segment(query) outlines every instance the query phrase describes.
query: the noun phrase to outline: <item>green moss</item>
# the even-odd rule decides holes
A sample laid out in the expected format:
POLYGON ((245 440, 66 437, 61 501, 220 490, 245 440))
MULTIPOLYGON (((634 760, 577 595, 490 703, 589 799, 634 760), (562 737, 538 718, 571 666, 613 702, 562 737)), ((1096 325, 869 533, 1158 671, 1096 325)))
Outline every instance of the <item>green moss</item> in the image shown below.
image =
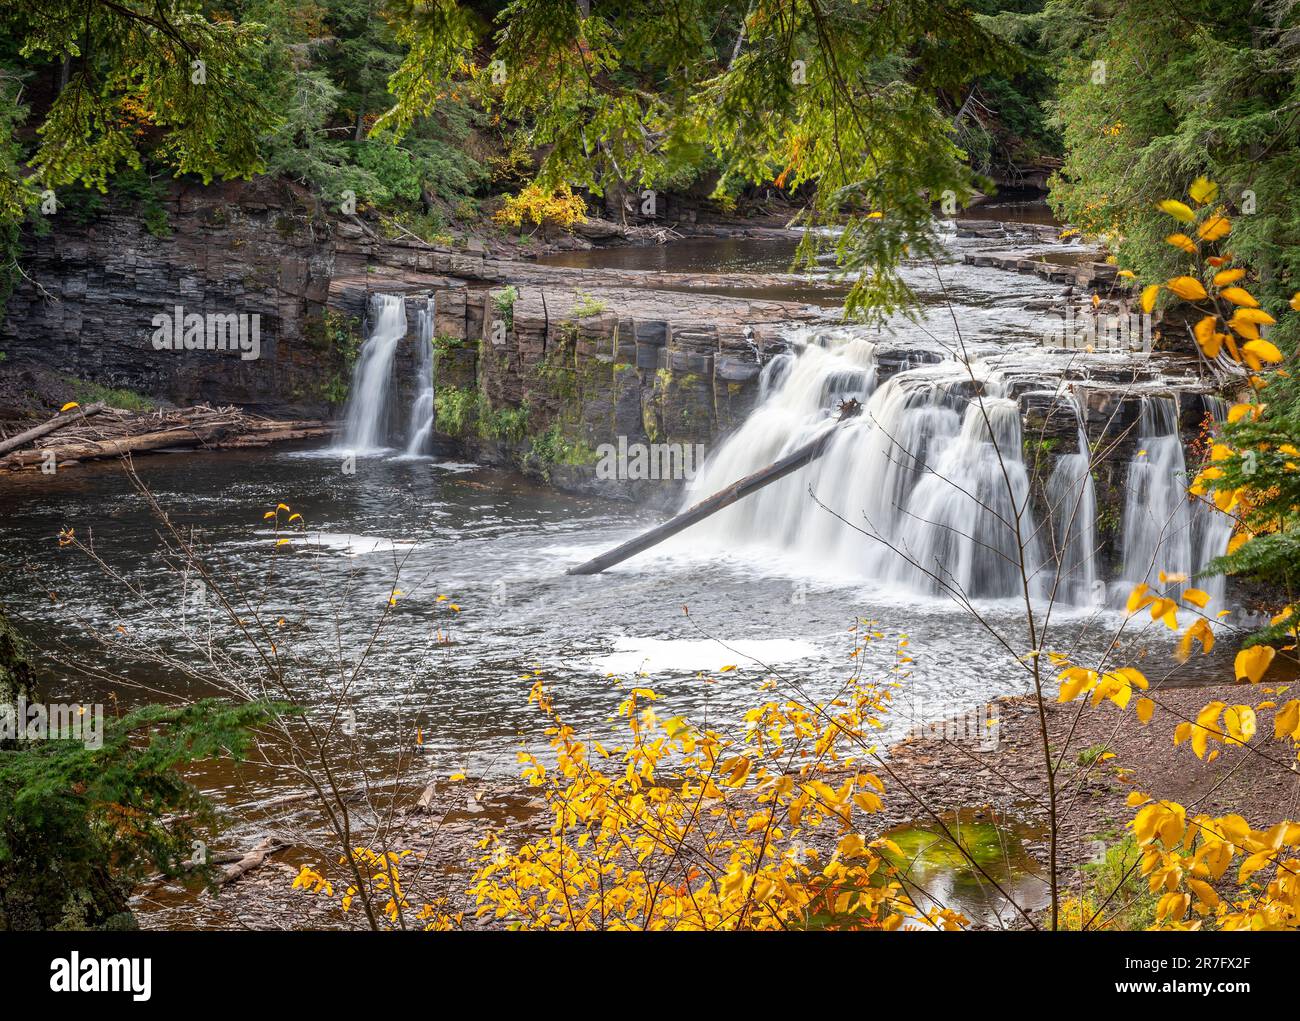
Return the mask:
POLYGON ((588 464, 596 461, 596 452, 583 440, 569 442, 564 436, 560 423, 553 423, 547 430, 534 437, 532 441, 531 452, 544 465, 566 464, 573 465, 588 464))
POLYGON ((497 409, 488 409, 479 415, 479 434, 489 439, 520 442, 527 436, 530 407, 526 404, 519 407, 505 407, 497 409))
POLYGON ((606 310, 607 306, 605 302, 593 298, 582 291, 578 291, 576 300, 570 315, 576 318, 585 318, 597 315, 606 310))
POLYGON ((106 387, 96 383, 65 377, 72 388, 77 401, 83 405, 101 403, 113 408, 129 411, 138 412, 153 410, 157 405, 151 398, 130 390, 106 387))
POLYGON ((476 427, 484 402, 482 394, 478 391, 465 388, 449 387, 438 387, 435 394, 435 405, 436 427, 439 432, 453 436, 465 436, 476 427))
POLYGON ((325 355, 333 370, 314 390, 315 396, 337 406, 345 403, 349 393, 352 371, 362 343, 360 320, 327 308, 321 315, 308 320, 304 332, 309 346, 325 355))

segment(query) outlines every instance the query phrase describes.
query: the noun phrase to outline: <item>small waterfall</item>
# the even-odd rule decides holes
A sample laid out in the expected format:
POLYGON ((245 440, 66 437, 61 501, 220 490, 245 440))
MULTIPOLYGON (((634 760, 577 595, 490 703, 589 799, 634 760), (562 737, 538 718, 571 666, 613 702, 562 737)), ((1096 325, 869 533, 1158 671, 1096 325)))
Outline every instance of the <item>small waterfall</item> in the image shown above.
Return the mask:
POLYGON ((1076 605, 1086 605, 1105 602, 1105 585, 1099 583, 1097 568, 1096 493, 1091 470, 1091 458, 1081 413, 1076 405, 1079 422, 1077 437, 1078 449, 1076 453, 1060 456, 1046 485, 1046 494, 1051 520, 1056 566, 1055 572, 1049 565, 1049 585, 1055 581, 1058 601, 1076 605))
POLYGON ((1040 559, 1028 504, 1029 480, 1022 458, 1020 414, 1017 402, 1003 395, 991 372, 983 382, 982 408, 964 368, 952 362, 909 368, 878 386, 873 344, 862 338, 814 335, 796 356, 778 356, 765 367, 760 388, 762 400, 739 430, 715 452, 687 490, 684 506, 699 500, 834 428, 827 450, 817 461, 702 523, 694 535, 709 543, 734 545, 737 540, 776 545, 833 571, 892 582, 909 591, 933 594, 957 587, 971 598, 1015 596, 1022 588, 1015 525, 1028 546, 1026 569, 1036 576, 1040 559), (836 427, 832 420, 837 403, 852 396, 865 404, 860 417, 836 427), (811 504, 809 487, 834 515, 811 504))
MULTIPOLYGON (((1232 516, 1221 512, 1209 502, 1199 501, 1194 506, 1192 514, 1192 538, 1195 562, 1199 571, 1212 560, 1225 553, 1234 527, 1232 516)), ((1197 578, 1194 583, 1211 597, 1213 607, 1223 608, 1226 585, 1226 577, 1219 574, 1197 578)), ((1226 418, 1227 406, 1223 400, 1216 396, 1205 396, 1207 411, 1216 423, 1222 423, 1226 418)))
POLYGON ((353 372, 351 387, 344 412, 344 432, 340 447, 354 453, 367 454, 387 449, 392 368, 396 348, 407 332, 405 300, 402 296, 378 294, 371 297, 371 331, 361 350, 353 372))
POLYGON ((427 453, 434 425, 435 388, 433 355, 432 351, 435 316, 435 298, 429 296, 425 309, 418 311, 418 336, 416 358, 416 397, 411 408, 407 434, 408 440, 405 452, 407 456, 422 456, 427 453))
POLYGON ((1225 585, 1221 577, 1194 578, 1207 562, 1225 549, 1232 525, 1231 518, 1214 508, 1197 505, 1190 500, 1187 491, 1189 482, 1183 445, 1179 433, 1179 411, 1177 399, 1169 396, 1144 396, 1142 400, 1138 429, 1137 452, 1129 467, 1126 483, 1126 499, 1122 523, 1124 589, 1116 595, 1121 602, 1135 584, 1145 582, 1154 587, 1171 588, 1176 598, 1188 586, 1200 587, 1221 603, 1225 585), (1160 586, 1157 575, 1162 571, 1168 575, 1183 574, 1194 580, 1172 586, 1160 586))

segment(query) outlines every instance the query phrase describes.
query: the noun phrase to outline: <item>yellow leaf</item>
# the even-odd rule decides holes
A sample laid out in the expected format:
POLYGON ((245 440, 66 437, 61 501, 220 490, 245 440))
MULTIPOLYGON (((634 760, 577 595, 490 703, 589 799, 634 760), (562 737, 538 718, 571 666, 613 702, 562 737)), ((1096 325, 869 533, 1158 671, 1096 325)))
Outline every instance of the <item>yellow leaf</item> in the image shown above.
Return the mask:
POLYGON ((1201 282, 1194 277, 1186 276, 1179 276, 1168 281, 1168 288, 1179 297, 1188 300, 1200 300, 1207 297, 1207 293, 1201 282))
POLYGON ((1205 592, 1197 588, 1188 588, 1184 592, 1182 597, 1184 601, 1189 602, 1200 608, 1205 608, 1210 600, 1210 596, 1205 592))
POLYGON ((1127 613, 1134 613, 1155 601, 1155 597, 1148 595, 1149 587, 1146 583, 1140 583, 1131 591, 1126 604, 1127 613))
POLYGON ((1297 291, 1292 297, 1289 302, 1290 307, 1294 310, 1300 312, 1300 291, 1297 291))
POLYGON ((1251 294, 1241 287, 1231 286, 1223 288, 1219 295, 1235 305, 1251 308, 1259 308, 1259 302, 1251 294))
POLYGON ((1189 254, 1195 254, 1196 250, 1196 244, 1191 238, 1184 234, 1180 233, 1175 233, 1166 237, 1166 242, 1171 245, 1189 254))
POLYGON ((1208 316, 1201 319, 1194 328, 1194 335, 1197 343, 1206 358, 1211 359, 1217 358, 1221 347, 1220 335, 1216 332, 1217 318, 1213 316, 1208 316))
POLYGON ((1214 201, 1218 195, 1218 185, 1204 176, 1198 176, 1189 188, 1189 196, 1200 206, 1214 201))
POLYGON ((1143 312, 1150 314, 1154 308, 1156 300, 1161 289, 1161 285, 1157 284, 1146 286, 1142 291, 1140 301, 1143 312))
POLYGON ((1136 705, 1136 713, 1137 717, 1141 723, 1145 724, 1149 722, 1153 715, 1155 704, 1150 698, 1138 698, 1136 705))
POLYGON ((1245 276, 1246 271, 1241 268, 1235 268, 1221 271, 1214 276, 1213 282, 1216 287, 1224 287, 1241 279, 1245 276))
POLYGON ((1260 308, 1238 308, 1234 313, 1233 319, 1242 322, 1249 322, 1258 325, 1272 325, 1277 321, 1268 313, 1260 308))
POLYGON ((1238 680, 1245 678, 1252 683, 1258 683, 1267 671, 1277 652, 1271 647, 1263 644, 1240 650, 1235 658, 1235 675, 1238 680))
MULTIPOLYGON (((1283 361, 1283 356, 1280 350, 1270 342, 1262 339, 1247 341, 1242 348, 1243 355, 1247 358, 1248 363, 1253 359, 1261 363, 1275 363, 1283 361)), ((1258 365, 1252 365, 1252 368, 1258 368, 1258 365)))
POLYGON ((1278 709, 1274 717, 1274 738, 1279 739, 1289 736, 1295 736, 1300 727, 1300 700, 1291 700, 1278 709))
POLYGON ((1257 731, 1257 719, 1254 709, 1248 705, 1240 704, 1228 708, 1224 713, 1223 719, 1229 736, 1243 743, 1248 743, 1257 731))
POLYGON ((75 408, 79 408, 80 406, 78 402, 73 401, 65 404, 60 408, 60 413, 62 413, 75 408))
POLYGON ((1136 274, 1130 270, 1124 269, 1117 272, 1118 277, 1129 279, 1136 279, 1136 274))
POLYGON ((1192 209, 1184 203, 1174 200, 1163 200, 1157 203, 1159 209, 1181 222, 1192 223, 1195 219, 1195 215, 1192 209))
POLYGON ((1220 213, 1215 213, 1196 230, 1200 237, 1207 241, 1216 241, 1228 235, 1231 230, 1231 224, 1228 218, 1220 213))
POLYGON ((1207 907, 1213 908, 1217 906, 1220 898, 1211 885, 1202 880, 1188 878, 1188 885, 1201 903, 1207 907))

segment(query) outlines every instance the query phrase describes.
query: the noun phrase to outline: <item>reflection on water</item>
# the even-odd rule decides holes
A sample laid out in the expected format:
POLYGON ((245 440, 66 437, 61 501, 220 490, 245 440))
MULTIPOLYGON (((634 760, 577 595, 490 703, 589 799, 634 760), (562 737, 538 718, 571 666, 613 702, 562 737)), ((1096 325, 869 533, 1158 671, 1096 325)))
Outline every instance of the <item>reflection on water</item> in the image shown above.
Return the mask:
POLYGON ((1013 818, 1000 816, 985 808, 972 808, 942 815, 943 823, 955 840, 950 840, 932 820, 897 827, 884 834, 902 853, 885 852, 887 857, 903 874, 903 884, 915 904, 923 909, 946 908, 962 913, 975 926, 1004 929, 1022 918, 1021 911, 1031 913, 1050 904, 1050 890, 1040 867, 1024 845, 1043 837, 1042 833, 1013 818))

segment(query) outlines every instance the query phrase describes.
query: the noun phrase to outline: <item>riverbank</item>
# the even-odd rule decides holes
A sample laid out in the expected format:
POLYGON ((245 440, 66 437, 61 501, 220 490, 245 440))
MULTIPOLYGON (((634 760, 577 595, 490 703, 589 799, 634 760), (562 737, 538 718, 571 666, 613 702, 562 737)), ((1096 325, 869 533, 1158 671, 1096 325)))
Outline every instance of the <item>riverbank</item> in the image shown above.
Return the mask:
POLYGON ((140 454, 184 450, 222 450, 264 447, 272 444, 323 438, 333 431, 331 426, 318 420, 283 420, 248 414, 234 407, 216 408, 203 404, 197 407, 131 411, 99 403, 67 407, 49 420, 0 439, 0 474, 34 470, 49 474, 89 461, 140 454))
MULTIPOLYGON (((921 736, 891 745, 880 773, 885 781, 884 804, 867 836, 889 835, 908 846, 925 837, 907 874, 925 890, 940 881, 978 928, 1021 928, 1046 924, 1049 822, 1038 711, 1031 696, 996 699, 997 738, 984 750, 977 744, 921 736), (1013 889, 1028 918, 997 897, 952 851, 938 855, 949 875, 936 877, 930 846, 937 842, 936 815, 966 839, 979 828, 994 831, 1002 850, 982 863, 1004 889, 1013 889)), ((1157 709, 1148 725, 1108 703, 1096 708, 1050 702, 1045 711, 1049 744, 1057 759, 1058 876, 1063 896, 1090 895, 1096 874, 1089 866, 1123 841, 1135 810, 1126 804, 1130 792, 1138 791, 1183 804, 1191 812, 1239 813, 1257 827, 1294 814, 1300 781, 1264 747, 1226 748, 1214 763, 1198 760, 1187 745, 1173 746, 1172 729, 1213 699, 1236 703, 1266 694, 1265 690, 1223 685, 1156 690, 1157 709)), ((402 870, 403 885, 412 904, 439 901, 449 913, 462 913, 465 928, 502 927, 498 920, 478 920, 466 891, 487 832, 496 831, 509 848, 542 835, 550 822, 543 802, 522 782, 470 778, 453 782, 441 778, 431 787, 405 785, 389 805, 387 791, 371 796, 380 816, 392 813, 382 846, 408 852, 402 870), (416 807, 423 791, 428 806, 416 807)), ((314 802, 295 798, 262 821, 264 828, 289 846, 211 896, 182 893, 175 884, 151 884, 138 891, 134 904, 144 928, 346 928, 366 925, 358 912, 343 913, 337 899, 293 888, 300 867, 326 868, 333 859, 312 819, 314 802)), ((357 840, 364 843, 375 836, 362 824, 357 840)))

